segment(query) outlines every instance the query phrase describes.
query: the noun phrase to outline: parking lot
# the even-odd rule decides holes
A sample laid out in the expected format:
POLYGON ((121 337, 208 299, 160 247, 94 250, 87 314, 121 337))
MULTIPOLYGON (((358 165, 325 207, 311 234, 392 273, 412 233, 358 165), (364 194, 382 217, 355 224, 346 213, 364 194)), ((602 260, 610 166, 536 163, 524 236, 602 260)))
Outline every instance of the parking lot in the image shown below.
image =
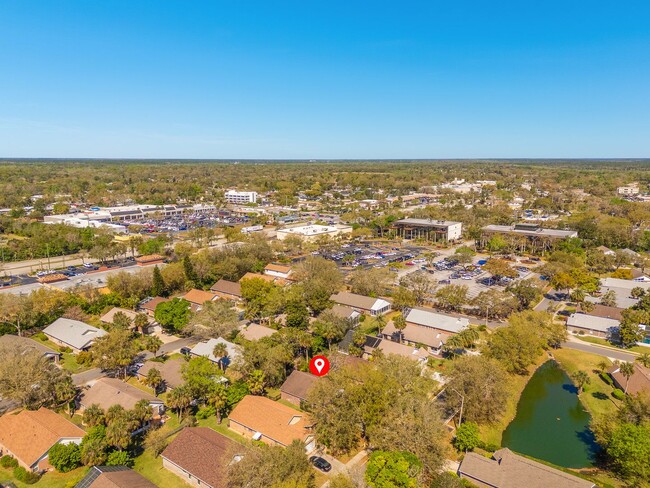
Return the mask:
POLYGON ((474 298, 483 291, 494 289, 502 291, 513 281, 537 276, 528 267, 513 265, 514 269, 518 272, 518 276, 514 278, 504 278, 498 282, 492 278, 490 274, 482 270, 481 266, 485 263, 485 260, 477 257, 471 265, 466 265, 464 269, 460 264, 454 264, 453 258, 445 258, 434 263, 434 268, 427 271, 434 282, 439 286, 443 286, 451 284, 458 285, 466 285, 468 288, 468 294, 469 298, 474 298))
POLYGON ((360 245, 344 244, 334 249, 317 251, 313 253, 335 262, 342 268, 357 268, 361 267, 366 269, 391 267, 393 263, 404 263, 410 266, 424 265, 427 260, 417 257, 426 249, 418 246, 397 247, 379 246, 366 244, 360 245))

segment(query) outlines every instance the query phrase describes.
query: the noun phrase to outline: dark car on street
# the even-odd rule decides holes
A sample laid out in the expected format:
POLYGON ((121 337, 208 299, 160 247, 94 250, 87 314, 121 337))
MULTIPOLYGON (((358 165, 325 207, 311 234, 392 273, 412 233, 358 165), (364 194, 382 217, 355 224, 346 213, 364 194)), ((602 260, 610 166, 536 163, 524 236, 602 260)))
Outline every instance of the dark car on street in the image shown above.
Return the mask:
POLYGON ((330 463, 321 457, 317 456, 311 456, 309 460, 315 467, 324 472, 328 472, 330 471, 332 467, 330 463))

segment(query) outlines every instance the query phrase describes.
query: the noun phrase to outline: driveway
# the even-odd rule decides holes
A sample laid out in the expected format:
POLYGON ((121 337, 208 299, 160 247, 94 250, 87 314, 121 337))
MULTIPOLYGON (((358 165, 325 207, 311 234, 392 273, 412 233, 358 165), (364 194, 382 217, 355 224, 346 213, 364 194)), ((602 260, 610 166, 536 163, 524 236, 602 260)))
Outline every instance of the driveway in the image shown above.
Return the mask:
POLYGON ((81 386, 105 376, 105 373, 99 368, 94 368, 87 371, 80 373, 72 375, 72 379, 75 386, 81 386))

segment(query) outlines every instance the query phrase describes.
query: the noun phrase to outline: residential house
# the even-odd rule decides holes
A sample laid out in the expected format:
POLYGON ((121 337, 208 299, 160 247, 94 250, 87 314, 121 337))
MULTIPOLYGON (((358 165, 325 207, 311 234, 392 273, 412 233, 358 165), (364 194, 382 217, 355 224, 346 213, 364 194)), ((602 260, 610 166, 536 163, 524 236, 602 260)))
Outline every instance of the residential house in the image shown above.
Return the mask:
POLYGON ((238 433, 254 440, 259 440, 271 445, 286 447, 295 440, 299 440, 305 443, 307 453, 312 452, 316 447, 316 441, 311 431, 313 422, 307 414, 264 397, 259 396, 247 395, 234 408, 229 417, 229 428, 238 433))
POLYGON ((50 348, 36 341, 29 338, 8 334, 0 336, 0 349, 3 348, 21 351, 23 354, 28 352, 34 350, 40 353, 48 359, 58 363, 62 355, 61 353, 50 348))
POLYGON ((180 432, 161 454, 163 467, 180 477, 188 484, 199 487, 216 488, 225 488, 227 484, 227 467, 231 464, 240 460, 245 453, 241 445, 207 427, 187 427, 180 432))
POLYGON ((577 312, 592 316, 611 319, 621 321, 623 320, 622 311, 626 309, 616 307, 612 307, 599 304, 592 304, 591 308, 588 311, 583 309, 579 304, 577 312))
POLYGON ((143 366, 138 369, 137 375, 140 380, 144 380, 147 376, 150 370, 157 369, 160 373, 164 381, 164 384, 161 390, 168 390, 176 388, 184 383, 182 375, 182 366, 186 363, 184 359, 176 357, 173 357, 163 362, 149 360, 144 362, 143 366))
POLYGON ((603 254, 607 256, 614 256, 616 255, 615 251, 612 250, 605 246, 602 246, 602 245, 595 248, 603 254))
POLYGON ((270 263, 266 265, 264 270, 264 274, 270 276, 287 280, 289 278, 292 271, 291 267, 289 266, 278 264, 270 263))
POLYGON ((242 299, 241 288, 241 284, 236 282, 226 281, 228 280, 221 279, 213 285, 210 289, 216 296, 222 299, 233 301, 239 301, 242 299))
POLYGON ((388 301, 378 298, 374 298, 347 292, 340 292, 331 296, 330 300, 337 304, 347 306, 362 313, 366 313, 372 316, 377 316, 387 314, 391 309, 391 305, 388 301))
POLYGON ((82 480, 74 486, 77 488, 156 488, 156 485, 137 472, 125 466, 93 466, 82 480))
POLYGON ((333 314, 350 322, 354 326, 358 325, 360 319, 361 313, 353 308, 343 305, 336 304, 329 309, 333 314))
POLYGON ((278 332, 277 330, 260 324, 246 322, 240 329, 238 336, 242 338, 247 340, 252 341, 258 340, 265 337, 268 337, 278 332))
POLYGON ((585 334, 603 338, 609 338, 618 334, 618 329, 621 321, 613 319, 593 316, 583 313, 573 313, 568 317, 566 324, 567 330, 574 334, 585 334))
POLYGON ((220 365, 224 370, 235 360, 241 356, 240 347, 222 338, 212 338, 207 341, 200 342, 193 347, 190 351, 190 355, 198 357, 201 356, 207 357, 211 361, 220 365), (223 358, 216 358, 213 353, 215 346, 220 343, 225 344, 226 348, 227 356, 223 358))
POLYGON ((194 312, 199 311, 205 302, 216 300, 217 296, 213 293, 197 289, 192 289, 182 297, 189 302, 191 307, 194 312))
MULTIPOLYGON (((129 319, 134 329, 134 323, 135 319, 139 312, 119 307, 114 307, 106 313, 100 317, 100 322, 107 324, 112 325, 114 318, 117 313, 121 313, 125 315, 129 319)), ((147 317, 148 321, 148 325, 151 325, 153 321, 148 315, 147 317)), ((147 330, 142 332, 147 332, 147 330)))
POLYGON ((650 282, 647 282, 608 277, 600 280, 600 290, 602 294, 612 290, 615 294, 615 306, 625 308, 629 308, 635 305, 638 301, 638 299, 631 297, 631 290, 638 287, 643 289, 647 292, 650 288, 650 282))
POLYGON ((155 396, 125 382, 115 378, 104 377, 97 380, 87 389, 82 392, 79 397, 79 412, 81 413, 91 405, 96 404, 105 410, 114 405, 119 405, 128 410, 133 409, 138 402, 142 400, 146 400, 152 408, 154 416, 154 420, 158 420, 164 412, 164 402, 155 396))
POLYGON ((139 309, 145 313, 152 318, 154 317, 156 307, 161 303, 165 302, 170 300, 168 298, 158 297, 154 297, 149 299, 145 300, 139 304, 139 309))
POLYGON ((470 452, 466 454, 458 470, 459 476, 480 488, 591 488, 595 487, 594 483, 557 469, 514 453, 506 447, 495 452, 491 459, 476 453, 470 452))
POLYGON ((631 395, 642 392, 650 393, 650 369, 638 363, 634 362, 634 373, 628 380, 620 371, 620 365, 613 365, 608 371, 617 387, 631 395))
POLYGON ((306 400, 309 391, 314 384, 318 381, 318 377, 308 373, 296 370, 294 370, 285 381, 280 388, 281 398, 284 400, 294 404, 299 407, 301 406, 302 402, 306 400))
POLYGON ((397 329, 391 320, 382 331, 381 335, 383 338, 415 347, 425 346, 429 353, 439 354, 445 342, 453 335, 460 332, 469 326, 469 319, 460 317, 455 317, 437 313, 431 309, 423 308, 413 308, 404 314, 407 326, 401 331, 397 329))
POLYGON ((245 280, 253 279, 257 278, 272 283, 274 283, 280 286, 283 286, 287 284, 287 280, 277 277, 265 274, 255 273, 251 272, 247 272, 245 275, 240 278, 239 282, 240 284, 245 280))
POLYGON ((366 336, 366 341, 363 347, 363 358, 368 360, 375 350, 380 350, 384 355, 388 355, 392 354, 408 358, 418 362, 425 362, 430 356, 429 352, 423 348, 415 347, 371 336, 366 336))
POLYGON ((48 453, 53 446, 59 443, 67 444, 72 443, 80 444, 85 432, 81 429, 63 417, 48 409, 43 407, 35 411, 23 410, 17 414, 6 414, 0 417, 0 456, 8 455, 14 457, 23 468, 32 471, 39 471, 50 470, 51 466, 48 461, 48 453))
POLYGON ((86 350, 93 344, 96 339, 107 334, 105 330, 99 329, 77 320, 63 318, 59 318, 43 330, 43 333, 53 342, 58 345, 68 347, 76 353, 86 350))

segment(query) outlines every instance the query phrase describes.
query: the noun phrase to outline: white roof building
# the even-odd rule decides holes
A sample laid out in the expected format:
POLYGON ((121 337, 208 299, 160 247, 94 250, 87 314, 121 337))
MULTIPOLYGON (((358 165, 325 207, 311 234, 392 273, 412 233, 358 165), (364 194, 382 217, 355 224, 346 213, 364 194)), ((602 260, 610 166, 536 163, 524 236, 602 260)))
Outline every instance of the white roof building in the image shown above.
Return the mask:
POLYGON ((406 314, 405 319, 407 323, 412 323, 417 325, 429 327, 438 329, 452 333, 458 333, 469 326, 469 320, 466 318, 450 316, 429 311, 423 309, 413 308, 406 314))
POLYGON ((77 320, 63 318, 59 318, 43 330, 46 335, 56 343, 70 347, 75 350, 80 351, 86 349, 91 346, 96 339, 107 334, 105 330, 99 329, 77 320))
POLYGON ((240 356, 241 354, 239 346, 227 341, 221 337, 219 338, 212 338, 207 341, 201 342, 199 343, 191 349, 190 354, 194 356, 202 356, 206 357, 211 361, 217 363, 221 362, 223 366, 227 366, 240 356), (215 346, 220 343, 226 345, 227 357, 224 359, 215 357, 213 353, 215 346))
POLYGON ((292 235, 298 236, 306 240, 314 240, 322 236, 334 237, 341 234, 347 234, 352 232, 352 227, 350 226, 340 224, 328 226, 322 225, 312 224, 310 225, 306 225, 287 228, 277 230, 276 235, 278 240, 283 240, 292 235))
POLYGON ((591 330, 605 333, 609 335, 618 330, 620 323, 618 320, 607 318, 594 316, 582 313, 573 313, 567 320, 566 327, 574 327, 587 330, 591 330))

